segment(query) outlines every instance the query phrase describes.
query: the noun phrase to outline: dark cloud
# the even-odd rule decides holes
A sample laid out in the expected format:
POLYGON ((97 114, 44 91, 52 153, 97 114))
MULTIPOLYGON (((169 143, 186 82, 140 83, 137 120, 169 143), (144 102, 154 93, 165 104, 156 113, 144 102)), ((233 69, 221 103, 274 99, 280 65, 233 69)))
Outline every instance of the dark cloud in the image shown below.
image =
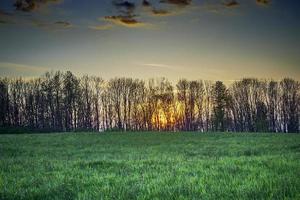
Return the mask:
MULTIPOLYGON (((224 10, 231 10, 225 8, 232 8, 239 7, 241 1, 237 0, 199 0, 195 1, 189 0, 157 0, 153 1, 149 0, 111 0, 111 7, 113 7, 113 12, 107 16, 102 15, 100 18, 109 21, 108 25, 88 26, 96 30, 105 30, 109 29, 116 24, 129 27, 134 27, 148 25, 143 19, 150 19, 148 18, 143 18, 144 14, 154 17, 172 16, 195 10, 196 6, 201 6, 205 9, 212 7, 217 12, 224 10), (193 3, 193 6, 188 6, 193 3)), ((50 4, 63 2, 65 0, 10 0, 15 9, 15 11, 8 10, 13 13, 7 13, 0 10, 0 25, 9 24, 26 25, 40 27, 47 27, 57 29, 61 28, 62 29, 74 27, 70 22, 64 21, 59 19, 50 17, 49 18, 41 16, 29 12, 35 11, 50 4), (53 22, 53 18, 60 21, 53 22), (28 12, 25 14, 21 12, 28 12)), ((260 5, 267 5, 271 3, 271 0, 250 0, 254 3, 255 2, 260 5)), ((42 16, 43 12, 38 12, 42 16)))
POLYGON ((149 1, 145 0, 143 0, 142 5, 146 7, 152 6, 151 5, 151 3, 149 1))
POLYGON ((134 9, 135 8, 135 4, 131 2, 127 1, 114 1, 113 4, 118 7, 123 7, 127 9, 134 9))
POLYGON ((236 0, 232 0, 230 1, 229 1, 225 3, 224 4, 225 7, 235 7, 239 6, 239 4, 236 0))
POLYGON ((106 16, 105 19, 115 21, 119 21, 125 24, 135 24, 140 23, 132 17, 119 15, 120 16, 106 16))
POLYGON ((72 24, 70 22, 64 21, 58 21, 53 24, 58 25, 62 27, 68 28, 72 27, 72 24))
POLYGON ((192 0, 163 0, 159 1, 162 3, 166 3, 175 5, 180 6, 186 6, 191 4, 192 0))
POLYGON ((2 16, 3 17, 6 16, 4 17, 13 16, 13 14, 11 13, 0 10, 0 20, 2 16))
POLYGON ((134 16, 127 16, 119 15, 117 16, 107 16, 103 19, 105 19, 114 23, 118 25, 120 25, 128 27, 138 27, 145 26, 146 24, 135 19, 134 20, 134 16))
MULTIPOLYGON (((53 21, 45 19, 42 20, 38 18, 34 17, 30 14, 25 15, 19 12, 12 12, 12 13, 0 10, 0 24, 12 24, 24 26, 32 26, 49 30, 55 30, 71 28, 74 26, 69 22, 61 20, 53 22, 53 21)), ((30 12, 34 10, 39 8, 40 6, 45 5, 48 3, 56 3, 64 1, 62 0, 16 0, 14 5, 16 9, 25 12, 30 12)))
POLYGON ((2 20, 0 18, 0 24, 8 24, 8 21, 2 20))
POLYGON ((270 4, 271 0, 256 0, 256 3, 262 5, 266 5, 270 4))
POLYGON ((13 14, 11 13, 10 13, 0 10, 0 24, 15 24, 15 18, 13 14))
POLYGON ((73 26, 70 22, 64 21, 49 22, 45 21, 32 21, 31 23, 32 25, 37 27, 40 28, 51 31, 54 31, 68 29, 72 28, 73 26))
POLYGON ((178 15, 176 14, 182 13, 183 9, 186 9, 185 5, 186 6, 191 4, 192 0, 160 0, 159 2, 160 4, 153 5, 152 5, 149 1, 145 0, 142 3, 143 6, 150 9, 146 9, 146 11, 150 13, 152 16, 156 16, 158 17, 163 16, 161 17, 165 16, 178 15), (166 6, 160 5, 163 4, 167 4, 172 5, 177 7, 168 6, 167 10, 165 7, 166 6), (163 6, 161 9, 160 6, 163 6))
POLYGON ((46 20, 33 19, 30 15, 23 16, 25 15, 21 15, 18 13, 11 13, 5 12, 0 10, 0 25, 11 24, 26 26, 32 26, 40 28, 42 28, 50 30, 55 30, 71 28, 74 26, 69 22, 65 21, 60 21, 50 22, 46 20))
POLYGON ((49 30, 58 30, 72 28, 73 26, 70 22, 64 21, 49 22, 41 21, 32 21, 32 25, 37 27, 40 28, 46 29, 49 30))
POLYGON ((136 8, 135 3, 127 1, 113 1, 113 5, 117 8, 119 12, 124 13, 128 15, 130 15, 134 12, 135 8, 136 8))
POLYGON ((152 9, 152 14, 156 16, 167 16, 173 14, 171 12, 163 9, 152 9))
POLYGON ((129 27, 136 27, 144 25, 145 24, 141 22, 135 19, 135 18, 137 15, 135 13, 136 6, 134 2, 121 0, 114 0, 112 3, 119 13, 119 15, 115 15, 109 16, 104 17, 104 19, 112 22, 115 24, 124 26, 129 27))
POLYGON ((14 6, 16 9, 17 10, 25 12, 30 12, 36 10, 42 6, 47 4, 50 3, 57 3, 63 1, 61 0, 16 0, 14 4, 14 6))

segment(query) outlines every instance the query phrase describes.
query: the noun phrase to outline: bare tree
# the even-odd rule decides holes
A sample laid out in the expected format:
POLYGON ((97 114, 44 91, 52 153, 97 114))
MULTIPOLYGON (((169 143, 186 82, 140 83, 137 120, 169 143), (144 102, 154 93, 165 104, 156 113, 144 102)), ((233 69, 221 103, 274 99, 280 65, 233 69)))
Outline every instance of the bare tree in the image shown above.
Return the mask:
POLYGON ((227 86, 220 81, 213 83, 209 81, 189 81, 185 79, 178 80, 175 91, 173 86, 166 78, 150 79, 146 85, 144 80, 128 78, 116 78, 105 81, 98 77, 83 76, 79 78, 69 71, 64 73, 58 72, 49 72, 38 78, 26 80, 21 78, 0 78, 0 127, 15 127, 27 129, 34 131, 75 131, 82 130, 86 131, 113 130, 120 130, 125 131, 134 130, 138 131, 147 130, 152 131, 156 130, 163 131, 223 131, 278 132, 299 132, 300 120, 300 85, 298 81, 286 78, 279 82, 245 78, 227 86))

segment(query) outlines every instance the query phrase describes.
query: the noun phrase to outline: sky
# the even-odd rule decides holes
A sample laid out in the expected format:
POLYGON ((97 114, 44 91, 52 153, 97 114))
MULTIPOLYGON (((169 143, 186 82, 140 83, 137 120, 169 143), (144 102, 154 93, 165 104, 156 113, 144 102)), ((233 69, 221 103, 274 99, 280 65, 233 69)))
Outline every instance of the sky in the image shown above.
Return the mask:
POLYGON ((106 79, 114 77, 152 78, 165 77, 172 81, 183 78, 192 79, 217 80, 230 81, 248 77, 272 79, 280 79, 288 77, 300 80, 300 1, 294 0, 127 0, 0 0, 0 76, 16 76, 33 77, 38 76, 48 71, 69 70, 79 75, 83 74, 100 76, 106 79))

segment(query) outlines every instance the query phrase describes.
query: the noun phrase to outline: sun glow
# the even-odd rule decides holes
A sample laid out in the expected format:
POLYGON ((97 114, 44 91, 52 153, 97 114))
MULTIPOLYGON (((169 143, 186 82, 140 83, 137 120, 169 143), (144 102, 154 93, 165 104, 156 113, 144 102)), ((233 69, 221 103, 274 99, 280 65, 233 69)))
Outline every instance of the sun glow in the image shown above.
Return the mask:
POLYGON ((176 103, 169 106, 170 107, 163 108, 162 106, 158 106, 157 110, 153 113, 152 118, 152 122, 158 131, 159 130, 168 130, 176 124, 180 123, 181 120, 182 122, 183 112, 184 114, 183 109, 184 109, 182 104, 178 102, 176 102, 176 103))
POLYGON ((161 129, 165 129, 167 127, 168 123, 168 121, 166 116, 162 109, 161 108, 159 109, 153 114, 152 119, 152 123, 156 125, 159 130, 161 129))

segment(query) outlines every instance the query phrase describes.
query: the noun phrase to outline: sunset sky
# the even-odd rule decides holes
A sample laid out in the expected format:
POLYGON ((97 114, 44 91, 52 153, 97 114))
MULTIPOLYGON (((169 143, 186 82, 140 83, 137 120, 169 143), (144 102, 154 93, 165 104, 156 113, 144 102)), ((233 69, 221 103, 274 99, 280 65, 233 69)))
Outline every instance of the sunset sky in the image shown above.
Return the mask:
POLYGON ((99 0, 0 0, 0 76, 25 76, 29 77, 41 75, 46 71, 57 70, 69 70, 79 75, 84 74, 101 76, 106 79, 117 76, 124 76, 141 78, 160 77, 164 76, 173 81, 183 78, 194 79, 222 80, 227 81, 239 79, 243 77, 251 77, 279 79, 286 77, 300 79, 300 1, 296 0, 160 0, 131 0, 127 1, 99 0))

